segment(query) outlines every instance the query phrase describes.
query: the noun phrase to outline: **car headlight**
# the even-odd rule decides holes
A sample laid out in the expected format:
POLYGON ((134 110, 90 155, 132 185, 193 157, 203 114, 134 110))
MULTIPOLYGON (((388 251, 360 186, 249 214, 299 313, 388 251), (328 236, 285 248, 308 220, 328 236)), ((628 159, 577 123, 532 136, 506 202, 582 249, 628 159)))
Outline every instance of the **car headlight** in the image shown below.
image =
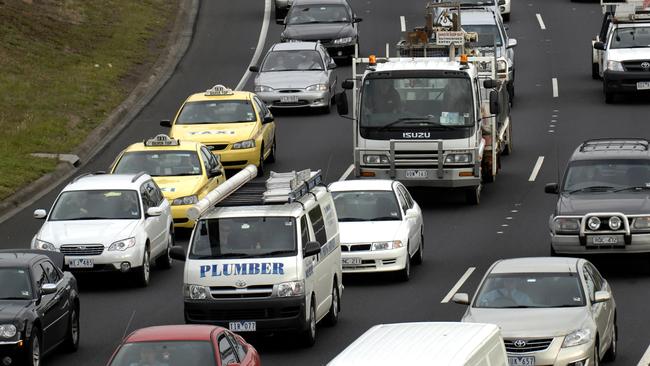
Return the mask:
POLYGON ((609 219, 608 224, 611 230, 619 230, 622 224, 622 220, 618 217, 616 216, 614 216, 609 219))
POLYGON ((634 219, 632 226, 635 229, 650 229, 650 217, 638 217, 634 219))
POLYGON ((607 69, 611 71, 624 71, 624 69, 622 63, 618 61, 613 61, 611 60, 607 62, 607 69))
POLYGON ((14 337, 17 333, 17 329, 15 325, 11 324, 1 324, 0 327, 0 338, 10 338, 14 337))
POLYGON ((394 240, 396 241, 378 242, 373 242, 371 248, 372 251, 381 250, 397 249, 403 246, 402 242, 399 240, 394 240))
POLYGON ((335 44, 344 44, 351 43, 353 39, 353 37, 344 37, 336 39, 332 42, 335 44))
POLYGON ((305 88, 305 90, 309 92, 320 91, 327 91, 328 89, 328 85, 326 84, 314 84, 316 85, 311 85, 305 88))
POLYGON ((185 298, 193 300, 204 300, 209 298, 208 294, 210 293, 209 287, 204 286, 200 285, 185 285, 185 298))
POLYGON ((577 233, 579 230, 580 224, 578 219, 566 218, 559 218, 554 220, 554 231, 557 233, 577 233))
POLYGON ((247 140, 238 142, 234 144, 232 148, 235 149, 245 149, 254 148, 255 146, 255 140, 250 139, 252 140, 247 140))
POLYGON ((273 92, 274 90, 274 89, 268 86, 262 85, 257 85, 254 90, 256 91, 254 92, 273 92))
POLYGON ((113 243, 109 246, 108 251, 124 251, 135 246, 136 241, 134 237, 124 239, 113 243))
POLYGON ((388 164, 389 162, 388 156, 384 155, 365 155, 363 159, 365 164, 388 164))
POLYGON ((55 251, 57 250, 55 246, 53 244, 42 240, 36 239, 35 243, 36 249, 40 249, 44 250, 55 251))
POLYGON ((198 201, 198 197, 195 195, 189 195, 191 196, 186 196, 177 198, 172 201, 172 205, 189 205, 196 204, 198 201))
POLYGON ((591 330, 587 329, 580 329, 573 332, 566 336, 562 345, 563 348, 576 346, 581 345, 587 343, 591 341, 591 330))
POLYGON ((285 297, 300 296, 304 295, 304 279, 299 281, 293 281, 281 283, 277 285, 277 297, 285 297))
POLYGON ((444 163, 447 164, 470 164, 472 161, 472 154, 468 153, 463 153, 461 154, 448 154, 445 158, 444 163))
POLYGON ((593 216, 595 217, 590 217, 587 222, 587 225, 590 230, 595 231, 599 229, 601 224, 601 220, 597 217, 593 216))

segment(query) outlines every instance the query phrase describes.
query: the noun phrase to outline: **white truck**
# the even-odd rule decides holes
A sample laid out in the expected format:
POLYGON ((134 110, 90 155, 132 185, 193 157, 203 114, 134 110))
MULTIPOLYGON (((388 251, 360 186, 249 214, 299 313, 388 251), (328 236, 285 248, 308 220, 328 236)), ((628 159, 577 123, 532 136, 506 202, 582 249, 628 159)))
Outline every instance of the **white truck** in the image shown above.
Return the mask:
MULTIPOLYGON (((467 57, 468 42, 477 38, 476 33, 466 33, 459 28, 460 7, 457 15, 450 16, 449 26, 433 25, 430 6, 426 27, 407 34, 407 39, 398 44, 400 54, 411 53, 409 57, 388 57, 380 58, 372 55, 367 58, 354 57, 352 65, 353 78, 343 82, 343 88, 353 90, 354 170, 356 177, 396 179, 408 186, 443 187, 465 189, 468 203, 479 204, 482 182, 492 182, 500 169, 500 156, 512 152, 512 128, 509 113, 509 98, 504 75, 496 70, 496 59, 492 57, 467 57)), ((339 114, 348 114, 347 98, 344 91, 335 97, 339 114)))

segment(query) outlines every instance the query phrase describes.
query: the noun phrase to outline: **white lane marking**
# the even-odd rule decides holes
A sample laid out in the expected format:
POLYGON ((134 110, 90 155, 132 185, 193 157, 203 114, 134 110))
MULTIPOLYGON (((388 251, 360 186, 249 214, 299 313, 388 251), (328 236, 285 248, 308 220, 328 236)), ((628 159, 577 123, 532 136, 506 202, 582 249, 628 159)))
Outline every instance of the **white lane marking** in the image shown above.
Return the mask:
POLYGON ((351 174, 354 169, 354 164, 351 164, 346 170, 343 174, 339 179, 339 181, 343 181, 347 179, 347 177, 351 174))
POLYGON ((406 30, 405 18, 404 16, 400 16, 400 22, 401 28, 401 32, 405 32, 406 30))
POLYGON ((127 334, 131 324, 133 320, 136 313, 136 309, 135 311, 134 309, 129 320, 127 324, 122 338, 126 337, 127 334))
POLYGON ((544 30, 546 30, 546 27, 542 18, 541 14, 537 13, 536 16, 537 19, 541 29, 544 30))
POLYGON ((540 156, 537 160, 535 165, 528 180, 530 182, 535 181, 540 169, 542 165, 544 160, 544 156, 540 156))
POLYGON ((639 362, 637 366, 649 366, 650 364, 650 347, 649 345, 646 351, 639 362))
POLYGON ((556 98, 559 96, 558 85, 558 83, 557 78, 552 78, 552 79, 553 97, 556 98))
POLYGON ((449 292, 442 300, 441 303, 448 303, 456 292, 460 289, 460 288, 473 272, 475 269, 475 267, 469 267, 468 269, 463 275, 449 292))
MULTIPOLYGON (((271 5, 271 0, 265 0, 264 18, 258 41, 255 52, 249 65, 255 65, 258 61, 263 50, 267 35, 269 25, 270 21, 271 5)), ((240 91, 244 87, 250 77, 251 73, 247 66, 246 70, 242 78, 238 84, 235 89, 240 91)))

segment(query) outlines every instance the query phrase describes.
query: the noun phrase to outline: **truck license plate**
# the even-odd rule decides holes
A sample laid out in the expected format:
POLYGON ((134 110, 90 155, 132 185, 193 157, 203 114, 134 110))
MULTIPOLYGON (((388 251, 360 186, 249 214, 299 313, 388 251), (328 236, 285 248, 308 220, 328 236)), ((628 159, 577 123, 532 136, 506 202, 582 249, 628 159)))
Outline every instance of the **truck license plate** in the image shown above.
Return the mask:
POLYGON ((427 178, 427 171, 425 170, 406 170, 406 178, 419 178, 417 179, 427 178))
POLYGON ((298 102, 298 96, 282 96, 281 98, 281 102, 284 103, 294 103, 298 102))
POLYGON ((508 362, 509 366, 534 366, 535 364, 535 360, 534 356, 508 356, 508 362))
POLYGON ((256 331, 256 322, 254 321, 236 321, 232 322, 229 322, 229 329, 234 332, 252 332, 256 331))
POLYGON ((650 81, 640 81, 642 82, 637 82, 637 90, 650 90, 650 81))
POLYGON ((593 236, 592 239, 592 243, 595 245, 614 245, 618 244, 618 237, 614 236, 610 236, 601 235, 597 236, 593 236))
POLYGON ((342 258, 342 264, 345 265, 358 265, 362 264, 362 259, 360 258, 342 258))
POLYGON ((68 266, 71 268, 92 268, 94 267, 94 263, 93 259, 85 258, 76 258, 70 260, 68 266))

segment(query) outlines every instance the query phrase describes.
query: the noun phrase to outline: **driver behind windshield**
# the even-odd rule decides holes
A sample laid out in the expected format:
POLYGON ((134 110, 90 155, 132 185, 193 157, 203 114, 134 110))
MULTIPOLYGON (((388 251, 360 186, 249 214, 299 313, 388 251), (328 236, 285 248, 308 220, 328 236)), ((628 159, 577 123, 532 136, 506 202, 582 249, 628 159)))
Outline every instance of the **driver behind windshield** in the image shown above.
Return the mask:
POLYGON ((479 306, 492 306, 496 305, 505 306, 532 306, 533 302, 526 292, 521 291, 519 288, 519 279, 515 278, 506 277, 499 280, 501 286, 491 290, 480 297, 479 306))
POLYGON ((367 113, 397 113, 401 108, 401 99, 400 95, 395 88, 393 80, 387 79, 389 80, 374 80, 366 90, 368 94, 365 100, 367 105, 365 105, 367 113))

